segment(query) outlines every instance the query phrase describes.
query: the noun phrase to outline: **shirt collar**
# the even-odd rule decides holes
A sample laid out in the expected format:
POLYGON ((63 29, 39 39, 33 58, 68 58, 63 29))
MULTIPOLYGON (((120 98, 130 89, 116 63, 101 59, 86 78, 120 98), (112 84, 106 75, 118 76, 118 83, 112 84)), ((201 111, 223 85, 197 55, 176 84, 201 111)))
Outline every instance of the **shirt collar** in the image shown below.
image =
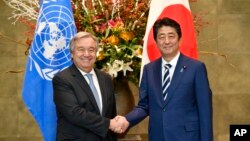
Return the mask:
POLYGON ((93 68, 92 69, 89 73, 87 73, 83 71, 77 67, 81 74, 84 76, 87 74, 92 74, 93 77, 95 74, 95 72, 93 68))
POLYGON ((163 68, 165 64, 171 64, 172 67, 170 68, 175 68, 176 65, 179 57, 180 56, 180 52, 178 52, 176 56, 169 62, 167 62, 162 56, 162 66, 163 68))

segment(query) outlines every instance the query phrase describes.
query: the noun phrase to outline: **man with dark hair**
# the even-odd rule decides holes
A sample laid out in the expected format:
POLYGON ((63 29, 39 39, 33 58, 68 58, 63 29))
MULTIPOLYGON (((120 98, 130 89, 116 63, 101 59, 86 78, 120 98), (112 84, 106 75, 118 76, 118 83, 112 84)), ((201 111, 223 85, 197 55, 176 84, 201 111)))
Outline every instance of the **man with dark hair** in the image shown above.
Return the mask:
POLYGON ((121 127, 120 131, 124 131, 129 124, 130 127, 134 126, 148 116, 149 116, 149 126, 148 133, 149 141, 213 141, 212 114, 212 93, 210 89, 205 64, 184 55, 179 50, 182 35, 180 25, 175 21, 169 18, 164 18, 156 21, 153 27, 154 38, 156 42, 157 47, 161 53, 161 57, 150 63, 144 66, 139 92, 139 100, 138 104, 131 112, 126 115, 126 119, 117 117, 127 126, 121 127))

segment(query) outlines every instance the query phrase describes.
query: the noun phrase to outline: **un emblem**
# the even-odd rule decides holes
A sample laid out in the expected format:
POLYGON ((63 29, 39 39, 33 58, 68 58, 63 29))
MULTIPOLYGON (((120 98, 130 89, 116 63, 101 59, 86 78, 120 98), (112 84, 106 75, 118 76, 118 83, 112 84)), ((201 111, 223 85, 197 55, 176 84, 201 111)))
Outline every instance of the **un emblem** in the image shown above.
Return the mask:
POLYGON ((43 79, 50 80, 54 77, 55 74, 65 68, 71 64, 71 57, 69 49, 69 44, 70 40, 76 32, 74 20, 71 11, 67 7, 56 5, 52 5, 50 4, 43 8, 42 6, 36 28, 34 39, 32 43, 32 46, 30 50, 30 58, 34 64, 35 68, 39 74, 43 79))

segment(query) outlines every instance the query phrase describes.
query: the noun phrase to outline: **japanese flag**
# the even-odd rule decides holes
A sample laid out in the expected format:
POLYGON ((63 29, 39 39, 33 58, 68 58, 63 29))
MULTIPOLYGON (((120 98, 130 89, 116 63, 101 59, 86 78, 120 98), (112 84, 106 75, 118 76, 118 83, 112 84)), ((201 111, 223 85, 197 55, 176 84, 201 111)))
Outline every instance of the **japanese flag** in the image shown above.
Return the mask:
POLYGON ((148 19, 147 23, 146 32, 144 38, 143 54, 142 61, 142 70, 144 65, 160 57, 160 53, 156 46, 156 44, 153 38, 153 25, 156 20, 164 17, 168 17, 176 21, 180 24, 182 32, 182 40, 180 50, 182 53, 193 58, 197 59, 198 55, 197 54, 197 48, 195 34, 192 16, 188 0, 152 0, 150 6, 148 19))

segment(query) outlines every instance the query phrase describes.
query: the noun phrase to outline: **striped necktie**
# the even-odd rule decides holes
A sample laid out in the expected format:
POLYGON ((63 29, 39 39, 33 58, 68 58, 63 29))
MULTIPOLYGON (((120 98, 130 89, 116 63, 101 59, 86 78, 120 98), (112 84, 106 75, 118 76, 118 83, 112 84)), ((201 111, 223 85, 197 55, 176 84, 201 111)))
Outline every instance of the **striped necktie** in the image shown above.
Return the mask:
POLYGON ((171 65, 169 64, 165 64, 164 67, 165 68, 163 80, 162 87, 163 92, 163 96, 164 102, 166 100, 168 91, 168 88, 170 84, 170 77, 169 70, 171 67, 171 65))

